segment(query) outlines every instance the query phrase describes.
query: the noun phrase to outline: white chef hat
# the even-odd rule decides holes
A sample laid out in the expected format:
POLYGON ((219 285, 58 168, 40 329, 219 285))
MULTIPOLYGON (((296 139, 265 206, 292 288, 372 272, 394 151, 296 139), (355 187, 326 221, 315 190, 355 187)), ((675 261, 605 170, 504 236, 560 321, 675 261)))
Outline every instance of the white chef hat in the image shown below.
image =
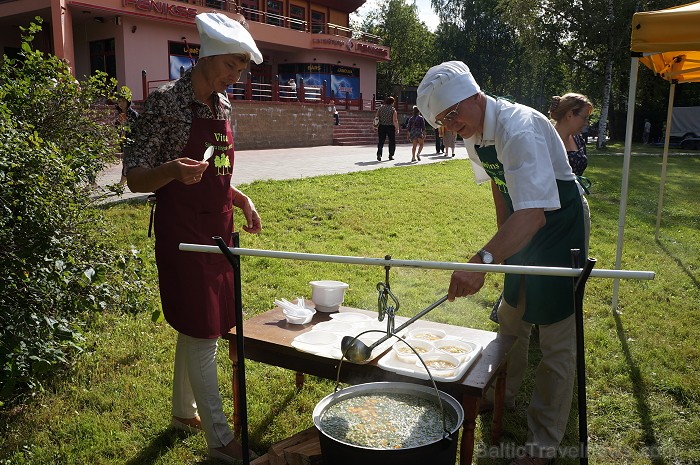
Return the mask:
POLYGON ((422 80, 417 90, 417 106, 424 117, 433 127, 437 127, 435 120, 437 115, 459 102, 480 92, 480 88, 466 64, 460 61, 448 61, 430 68, 422 80))
POLYGON ((199 57, 202 58, 209 56, 228 54, 247 53, 256 64, 262 63, 263 58, 251 35, 243 25, 223 14, 219 13, 203 13, 196 15, 195 20, 199 33, 201 43, 199 57))

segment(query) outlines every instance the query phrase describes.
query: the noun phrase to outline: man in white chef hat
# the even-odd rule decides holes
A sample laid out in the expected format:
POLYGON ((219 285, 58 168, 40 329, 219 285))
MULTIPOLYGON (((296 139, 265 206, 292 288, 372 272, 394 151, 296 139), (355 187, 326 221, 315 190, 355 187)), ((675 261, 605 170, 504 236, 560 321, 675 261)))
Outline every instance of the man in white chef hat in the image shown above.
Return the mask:
POLYGON ((231 106, 225 89, 238 80, 251 61, 259 64, 264 60, 250 34, 242 24, 222 13, 205 13, 195 16, 201 44, 198 62, 179 79, 160 88, 149 95, 143 112, 132 128, 132 138, 125 151, 125 163, 129 188, 134 192, 155 192, 157 201, 154 219, 156 259, 163 312, 167 321, 178 333, 175 356, 172 404, 172 427, 190 432, 204 432, 210 456, 232 464, 243 457, 242 447, 235 439, 222 408, 216 369, 217 339, 228 333, 236 322, 232 269, 225 260, 212 260, 202 254, 179 251, 180 242, 212 244, 212 236, 221 236, 230 247, 233 227, 233 207, 240 208, 245 219, 242 228, 251 234, 261 231, 261 219, 251 199, 231 184, 234 157, 231 106))
MULTIPOLYGON (((494 236, 469 260, 473 263, 571 267, 571 249, 584 250, 584 221, 579 189, 569 164, 561 138, 545 116, 531 108, 492 97, 483 93, 469 69, 463 62, 451 61, 433 67, 426 74, 417 90, 417 105, 428 122, 435 127, 443 126, 463 136, 471 158, 490 178, 498 228, 494 236)), ((528 410, 527 456, 515 458, 512 464, 542 464, 552 459, 564 435, 571 404, 575 371, 575 327, 572 282, 570 278, 506 274, 504 285, 504 295, 498 310, 501 333, 516 336, 517 343, 509 359, 506 386, 506 405, 513 406, 526 370, 530 334, 533 324, 539 325, 539 337, 542 359, 537 369, 535 384, 528 410)), ((449 300, 474 294, 484 285, 485 272, 453 271, 448 292, 449 300)), ((492 397, 482 400, 482 412, 493 407, 492 397)))

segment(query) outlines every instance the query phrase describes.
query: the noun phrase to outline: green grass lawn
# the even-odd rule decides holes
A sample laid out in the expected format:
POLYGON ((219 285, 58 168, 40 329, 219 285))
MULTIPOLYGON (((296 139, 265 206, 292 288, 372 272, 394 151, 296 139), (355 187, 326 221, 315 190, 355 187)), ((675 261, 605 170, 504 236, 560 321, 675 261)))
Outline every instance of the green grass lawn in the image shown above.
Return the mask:
MULTIPOLYGON (((588 410, 591 464, 700 464, 700 354, 696 337, 700 334, 700 203, 700 156, 670 157, 660 241, 654 239, 661 156, 633 157, 622 269, 652 270, 658 274, 653 281, 621 281, 619 311, 611 311, 612 280, 591 278, 587 286, 585 303, 588 410)), ((26 405, 1 414, 0 464, 209 464, 203 435, 185 436, 170 429, 170 392, 175 333, 166 323, 151 323, 150 314, 124 315, 114 308, 98 316, 88 332, 90 348, 70 371, 26 405)), ((452 160, 441 163, 287 181, 256 182, 241 188, 253 198, 263 218, 264 233, 253 237, 242 232, 242 247, 317 253, 424 260, 465 261, 495 233, 495 220, 489 186, 475 186, 467 160, 452 160)), ((377 298, 375 285, 384 278, 384 268, 247 257, 242 258, 243 300, 246 317, 269 310, 275 298, 310 297, 309 280, 336 279, 350 283, 345 305, 374 310, 377 298)), ((247 379, 251 446, 261 454, 272 444, 312 425, 311 412, 317 402, 332 391, 334 382, 310 378, 297 393, 292 372, 249 361, 247 379)), ((589 197, 592 213, 591 256, 598 258, 596 269, 614 268, 619 206, 622 157, 595 151, 586 174, 594 183, 589 197)), ((150 287, 143 290, 157 298, 152 241, 146 237, 149 209, 145 204, 120 204, 105 207, 118 243, 141 250, 147 263, 150 287)), ((401 301, 401 315, 410 316, 446 292, 449 276, 447 271, 393 268, 391 288, 401 301)), ((492 275, 477 295, 445 304, 426 316, 430 320, 496 331, 498 327, 487 319, 492 303, 501 291, 502 275, 492 275)), ((530 376, 518 400, 518 409, 505 415, 503 442, 517 447, 525 441, 526 405, 531 385, 530 376)), ((220 384, 226 412, 232 413, 227 345, 222 341, 219 347, 220 384)), ((575 400, 563 446, 577 446, 577 417, 575 400)), ((477 450, 489 447, 489 416, 477 428, 477 450)), ((474 460, 480 464, 499 464, 507 461, 483 457, 474 460)), ((538 360, 535 342, 530 358, 533 366, 538 360)), ((558 464, 577 463, 563 458, 558 464)))

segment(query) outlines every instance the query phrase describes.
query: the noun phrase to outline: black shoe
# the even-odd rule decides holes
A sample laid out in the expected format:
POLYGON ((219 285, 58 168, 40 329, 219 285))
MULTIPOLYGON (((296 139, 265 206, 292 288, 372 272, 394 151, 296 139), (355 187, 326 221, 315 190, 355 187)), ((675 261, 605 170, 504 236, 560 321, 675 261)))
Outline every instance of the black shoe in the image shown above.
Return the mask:
POLYGON ((381 157, 382 158, 379 154, 377 157, 377 161, 381 161, 381 157))
POLYGON ((394 157, 393 156, 389 156, 389 160, 394 160, 394 157))

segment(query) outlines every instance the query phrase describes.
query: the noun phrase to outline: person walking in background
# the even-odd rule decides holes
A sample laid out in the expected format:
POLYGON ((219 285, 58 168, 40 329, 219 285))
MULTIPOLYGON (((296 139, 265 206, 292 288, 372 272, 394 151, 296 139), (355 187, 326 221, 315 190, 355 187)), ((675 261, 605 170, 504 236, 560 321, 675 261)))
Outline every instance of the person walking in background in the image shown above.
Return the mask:
POLYGON ((644 120, 643 133, 642 140, 644 144, 648 144, 651 130, 651 125, 650 120, 646 119, 644 120))
MULTIPOLYGON (((588 126, 590 116, 593 110, 593 105, 586 96, 575 93, 568 93, 562 96, 553 96, 548 112, 557 132, 560 136, 564 144, 570 165, 585 193, 589 193, 590 181, 582 176, 587 167, 588 161, 586 147, 586 142, 581 131, 588 126)), ((588 256, 591 222, 590 209, 587 199, 582 193, 581 198, 584 216, 585 236, 586 247, 584 256, 588 256)))
POLYGON ((408 137, 412 144, 412 162, 421 161, 420 154, 424 146, 425 132, 425 121, 418 109, 415 105, 413 108, 413 116, 407 121, 408 137))
POLYGON ((452 151, 451 157, 455 157, 456 132, 447 129, 442 126, 443 134, 443 140, 445 155, 449 157, 450 155, 450 148, 452 151))
POLYGON ((335 125, 339 125, 339 114, 336 108, 334 100, 330 100, 328 109, 332 114, 334 118, 334 123, 335 125))
MULTIPOLYGON (((132 102, 122 95, 117 100, 116 106, 117 114, 115 124, 120 127, 121 131, 120 131, 124 141, 121 146, 122 160, 123 160, 124 144, 130 135, 132 125, 133 125, 139 115, 131 106, 132 102)), ((120 184, 125 184, 127 180, 123 161, 122 162, 122 170, 120 184)))
POLYGON ((195 17, 201 43, 199 61, 179 79, 163 86, 149 95, 143 112, 133 127, 133 141, 126 146, 125 163, 128 185, 132 192, 155 192, 157 201, 154 220, 155 232, 155 251, 161 301, 165 319, 178 332, 175 354, 172 401, 172 427, 191 432, 204 431, 210 456, 232 464, 243 457, 241 445, 236 441, 223 411, 217 376, 216 352, 218 339, 229 332, 236 322, 232 269, 223 256, 215 259, 177 249, 180 242, 212 244, 212 236, 219 236, 232 246, 233 208, 240 208, 244 218, 242 230, 257 234, 261 229, 261 219, 251 199, 230 184, 234 163, 232 111, 225 89, 236 82, 251 60, 258 64, 264 60, 250 34, 244 26, 225 15, 217 13, 203 13, 195 17), (210 146, 215 149, 210 161, 203 161, 203 155, 210 146))
MULTIPOLYGON (((452 61, 433 67, 426 73, 417 90, 417 105, 430 125, 456 131, 468 142, 468 153, 483 175, 491 179, 491 189, 496 213, 497 233, 469 259, 470 263, 571 267, 571 249, 584 249, 583 214, 578 186, 559 135, 546 117, 532 108, 487 96, 482 91, 464 62, 452 61)), ((565 432, 572 400, 575 374, 575 324, 572 279, 563 277, 505 274, 504 293, 498 309, 499 332, 518 338, 509 358, 506 382, 505 404, 513 406, 527 369, 530 334, 534 324, 539 325, 539 347, 543 356, 535 373, 535 384, 528 410, 527 455, 515 457, 511 465, 539 465, 547 463, 555 456, 565 432)), ((449 300, 475 294, 484 286, 485 272, 461 271, 452 272, 447 294, 449 300)))
POLYGON ((443 153, 444 149, 443 140, 444 128, 435 127, 434 130, 436 152, 436 154, 443 153))
POLYGON ((296 82, 294 78, 290 78, 288 82, 289 90, 289 98, 294 101, 298 100, 297 99, 297 86, 296 82))
POLYGON ((389 137, 389 160, 393 160, 396 147, 396 136, 399 132, 398 116, 396 110, 393 105, 395 101, 394 97, 390 96, 385 99, 383 104, 377 110, 375 116, 379 122, 377 129, 378 131, 377 160, 381 161, 383 153, 383 148, 386 138, 389 137))

